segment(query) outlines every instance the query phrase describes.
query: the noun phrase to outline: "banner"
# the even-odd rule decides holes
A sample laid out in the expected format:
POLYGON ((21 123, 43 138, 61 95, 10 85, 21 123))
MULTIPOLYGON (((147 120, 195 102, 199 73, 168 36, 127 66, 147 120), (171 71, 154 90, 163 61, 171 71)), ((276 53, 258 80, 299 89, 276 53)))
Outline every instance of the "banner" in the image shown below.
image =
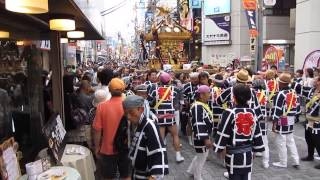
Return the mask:
POLYGON ((230 33, 231 35, 231 17, 228 15, 224 16, 222 16, 206 17, 204 23, 204 39, 205 45, 214 45, 229 44, 231 43, 230 39, 231 41, 230 33))
POLYGON ((257 4, 256 0, 242 0, 246 15, 248 23, 250 36, 255 37, 257 37, 258 33, 256 21, 256 16, 257 4))
POLYGON ((305 59, 303 67, 303 69, 318 67, 319 67, 320 63, 320 50, 316 50, 316 51, 311 52, 305 59))
POLYGON ((189 0, 189 3, 190 9, 197 9, 201 8, 201 0, 189 0))

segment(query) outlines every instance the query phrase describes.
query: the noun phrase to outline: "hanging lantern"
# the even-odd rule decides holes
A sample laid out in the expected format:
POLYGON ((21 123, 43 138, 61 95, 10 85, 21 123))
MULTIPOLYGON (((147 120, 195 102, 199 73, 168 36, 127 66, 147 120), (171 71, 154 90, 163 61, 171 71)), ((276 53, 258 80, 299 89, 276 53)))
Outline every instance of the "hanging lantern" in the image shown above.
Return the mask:
POLYGON ((53 17, 49 20, 50 30, 61 31, 71 31, 75 30, 75 21, 73 17, 74 16, 61 14, 55 14, 57 15, 53 15, 53 17))
POLYGON ((68 43, 68 38, 60 38, 60 42, 61 44, 65 44, 68 43))
POLYGON ((0 31, 0 38, 9 38, 10 37, 10 33, 6 31, 0 31))
POLYGON ((67 37, 73 39, 84 38, 85 34, 83 31, 69 31, 71 32, 67 32, 67 37))
POLYGON ((48 8, 48 0, 6 0, 5 3, 5 7, 7 10, 20 13, 35 14, 47 13, 49 11, 48 8))
POLYGON ((16 44, 18 46, 23 46, 24 45, 24 41, 17 41, 16 44))

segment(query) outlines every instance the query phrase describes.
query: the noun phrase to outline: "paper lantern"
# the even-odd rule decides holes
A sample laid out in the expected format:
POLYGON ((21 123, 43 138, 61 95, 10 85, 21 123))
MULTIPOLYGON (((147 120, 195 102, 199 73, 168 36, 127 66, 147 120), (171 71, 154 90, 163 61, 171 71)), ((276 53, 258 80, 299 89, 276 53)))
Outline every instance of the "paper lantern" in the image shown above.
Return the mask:
POLYGON ((0 31, 0 38, 9 38, 10 37, 10 33, 6 31, 0 31))
POLYGON ((48 0, 6 0, 5 3, 5 7, 7 10, 20 13, 35 14, 47 13, 49 11, 48 8, 48 0))
POLYGON ((83 31, 69 31, 71 32, 67 32, 67 37, 72 39, 83 38, 84 38, 85 34, 83 31))
POLYGON ((53 17, 49 20, 50 30, 63 31, 71 31, 75 30, 75 21, 73 17, 74 16, 59 14, 57 15, 53 15, 53 17))

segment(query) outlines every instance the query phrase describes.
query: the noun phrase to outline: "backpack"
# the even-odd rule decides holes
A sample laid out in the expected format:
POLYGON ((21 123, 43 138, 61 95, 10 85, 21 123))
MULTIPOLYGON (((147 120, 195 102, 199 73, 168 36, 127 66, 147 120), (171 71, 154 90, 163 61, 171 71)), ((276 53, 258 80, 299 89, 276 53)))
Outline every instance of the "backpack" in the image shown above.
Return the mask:
POLYGON ((77 100, 75 95, 74 95, 70 98, 72 98, 70 105, 71 105, 71 118, 72 124, 76 127, 78 127, 82 125, 86 125, 90 123, 89 118, 89 114, 80 106, 78 101, 77 100))
POLYGON ((123 116, 121 120, 120 121, 115 137, 114 142, 114 149, 115 151, 120 153, 123 152, 127 152, 129 151, 128 142, 128 121, 126 117, 127 116, 123 116))

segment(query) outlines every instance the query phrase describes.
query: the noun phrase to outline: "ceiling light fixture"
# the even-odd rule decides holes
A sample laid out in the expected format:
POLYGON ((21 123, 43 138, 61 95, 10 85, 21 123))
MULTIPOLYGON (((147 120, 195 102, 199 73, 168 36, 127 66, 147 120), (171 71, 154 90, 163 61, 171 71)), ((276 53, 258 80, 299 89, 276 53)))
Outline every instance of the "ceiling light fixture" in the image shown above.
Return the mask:
POLYGON ((71 31, 75 30, 75 22, 74 17, 70 15, 60 14, 56 14, 51 17, 49 21, 50 30, 61 31, 71 31))
POLYGON ((5 0, 5 8, 10 11, 21 13, 32 14, 37 14, 46 13, 49 11, 48 6, 48 0, 5 0))
POLYGON ((84 38, 85 34, 83 31, 70 31, 68 32, 67 33, 67 37, 73 39, 84 38))

